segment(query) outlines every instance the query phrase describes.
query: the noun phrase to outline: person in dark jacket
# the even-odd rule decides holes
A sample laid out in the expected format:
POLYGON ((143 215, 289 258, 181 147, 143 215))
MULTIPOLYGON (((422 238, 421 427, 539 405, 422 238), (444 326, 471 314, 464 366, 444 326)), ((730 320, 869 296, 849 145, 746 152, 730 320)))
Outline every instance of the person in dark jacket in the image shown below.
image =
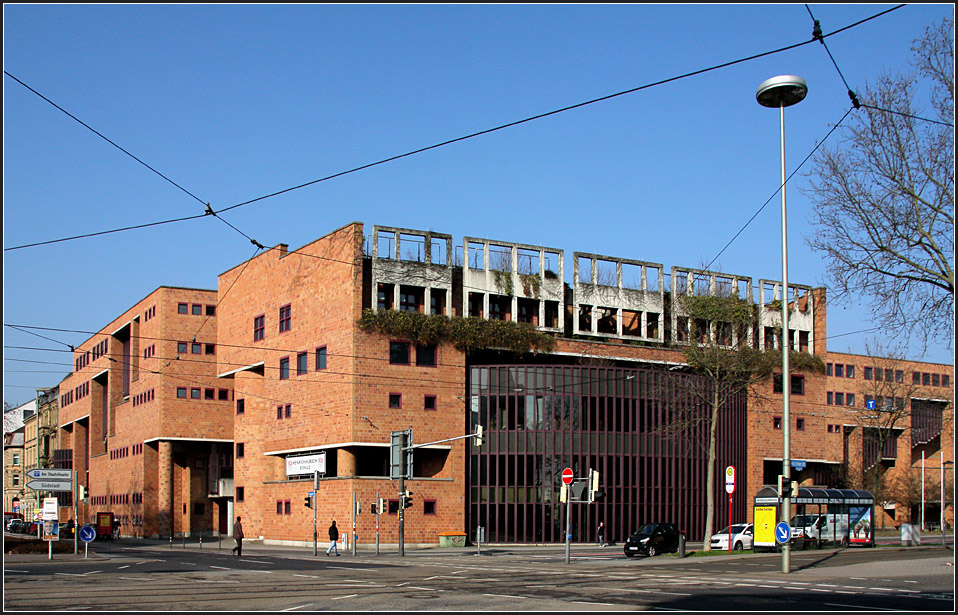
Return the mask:
POLYGON ((331 541, 329 547, 327 548, 326 555, 329 556, 331 551, 335 551, 336 556, 339 556, 337 545, 337 542, 339 538, 339 532, 334 519, 331 525, 329 528, 328 533, 330 541, 331 541))
POLYGON ((236 543, 236 546, 230 550, 238 556, 242 556, 242 543, 244 536, 243 530, 241 522, 241 517, 238 516, 233 527, 233 537, 236 543))

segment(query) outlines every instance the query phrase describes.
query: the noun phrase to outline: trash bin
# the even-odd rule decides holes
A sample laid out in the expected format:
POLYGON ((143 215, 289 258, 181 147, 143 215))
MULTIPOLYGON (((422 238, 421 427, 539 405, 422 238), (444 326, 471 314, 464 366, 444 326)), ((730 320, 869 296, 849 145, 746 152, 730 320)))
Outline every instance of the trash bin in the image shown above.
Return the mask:
POLYGON ((919 529, 916 525, 910 524, 901 524, 901 536, 902 546, 915 546, 921 544, 921 538, 919 529))
POLYGON ((465 547, 466 533, 464 532, 444 532, 439 534, 439 543, 440 547, 465 547))

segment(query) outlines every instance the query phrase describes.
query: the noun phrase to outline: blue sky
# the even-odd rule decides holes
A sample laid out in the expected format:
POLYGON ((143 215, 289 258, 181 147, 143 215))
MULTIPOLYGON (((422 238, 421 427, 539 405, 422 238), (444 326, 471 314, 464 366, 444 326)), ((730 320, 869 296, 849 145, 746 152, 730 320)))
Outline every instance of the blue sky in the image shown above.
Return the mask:
MULTIPOLYGON (((203 213, 205 201, 218 210, 387 158, 590 100, 810 40, 813 22, 805 5, 4 5, 4 10, 4 69, 181 187, 177 188, 6 75, 4 79, 4 324, 95 332, 160 285, 216 289, 217 275, 253 255, 255 249, 246 238, 213 217, 21 249, 11 247, 203 213)), ((563 249, 570 279, 573 250, 698 269, 713 260, 774 193, 779 183, 779 114, 754 102, 757 86, 772 75, 799 74, 810 84, 807 100, 786 110, 786 161, 791 173, 850 108, 845 86, 821 43, 816 43, 584 106, 305 187, 222 214, 229 223, 264 245, 301 246, 349 222, 435 230, 455 237, 473 236, 563 249)), ((951 4, 910 5, 826 39, 848 85, 858 92, 884 72, 909 71, 912 41, 954 10, 951 4)), ((62 350, 66 346, 4 326, 4 401, 22 403, 69 372, 71 361, 67 353, 9 348, 23 346, 62 350)), ((781 280, 781 203, 776 196, 717 259, 711 269, 762 279, 781 280)), ((798 174, 788 185, 789 281, 814 286, 824 283, 824 263, 806 244, 810 203, 800 189, 809 180, 798 174)), ((895 341, 870 329, 868 304, 854 302, 828 310, 829 350, 866 353, 866 346, 895 341)), ((826 34, 886 10, 894 5, 808 5, 826 34)), ((34 329, 52 340, 77 345, 88 335, 34 329)), ((934 347, 923 359, 952 364, 951 350, 934 347)))

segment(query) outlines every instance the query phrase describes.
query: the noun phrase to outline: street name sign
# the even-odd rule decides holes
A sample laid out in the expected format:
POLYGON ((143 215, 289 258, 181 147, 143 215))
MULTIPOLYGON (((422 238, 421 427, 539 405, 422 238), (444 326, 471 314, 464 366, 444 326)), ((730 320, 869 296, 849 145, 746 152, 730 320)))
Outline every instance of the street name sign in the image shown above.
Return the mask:
POLYGON ((36 479, 27 482, 25 487, 37 491, 72 491, 72 481, 66 481, 42 479, 36 479))
POLYGON ((61 480, 72 481, 73 475, 73 470, 65 469, 32 469, 26 473, 29 478, 61 480))
POLYGON ((317 472, 324 475, 326 472, 326 452, 321 452, 317 454, 313 454, 296 456, 290 456, 286 458, 286 473, 287 477, 297 475, 313 474, 317 472))

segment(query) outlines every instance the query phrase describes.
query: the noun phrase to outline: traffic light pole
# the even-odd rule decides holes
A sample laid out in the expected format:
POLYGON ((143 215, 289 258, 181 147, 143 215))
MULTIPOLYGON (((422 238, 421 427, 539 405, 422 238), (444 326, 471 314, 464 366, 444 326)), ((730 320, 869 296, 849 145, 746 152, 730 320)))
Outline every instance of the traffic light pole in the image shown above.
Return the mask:
POLYGON ((380 506, 380 496, 377 490, 376 499, 376 555, 378 556, 380 553, 380 546, 379 523, 381 511, 380 506))
MULTIPOLYGON (((405 490, 404 477, 405 472, 401 472, 399 478, 399 490, 400 496, 399 500, 398 521, 398 531, 399 553, 400 556, 404 556, 404 509, 403 507, 405 490)), ((405 436, 403 436, 403 443, 405 443, 405 436)))
POLYGON ((313 555, 318 556, 317 541, 317 520, 318 498, 319 472, 314 470, 314 491, 313 508, 314 512, 313 527, 313 555))

